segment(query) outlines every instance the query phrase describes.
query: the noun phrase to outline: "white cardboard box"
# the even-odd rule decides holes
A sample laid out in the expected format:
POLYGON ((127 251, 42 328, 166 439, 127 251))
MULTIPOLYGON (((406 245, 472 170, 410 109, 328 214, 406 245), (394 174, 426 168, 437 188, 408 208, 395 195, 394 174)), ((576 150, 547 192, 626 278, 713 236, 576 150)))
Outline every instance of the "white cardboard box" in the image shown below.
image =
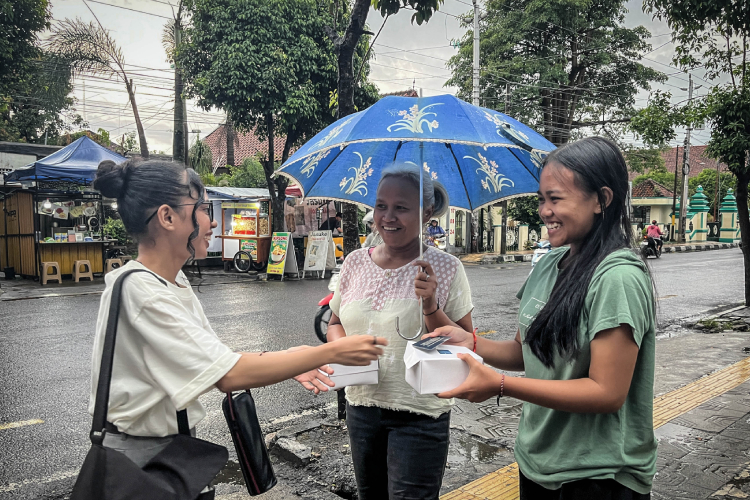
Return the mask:
POLYGON ((406 381, 420 394, 435 394, 454 389, 463 383, 468 376, 469 368, 465 362, 456 356, 459 352, 469 354, 483 364, 483 358, 464 347, 442 345, 431 351, 425 351, 413 347, 413 342, 409 342, 404 355, 404 360, 406 367, 406 381))
POLYGON ((329 390, 339 389, 348 386, 363 385, 369 385, 378 384, 378 375, 379 365, 378 360, 373 360, 368 366, 348 366, 332 363, 328 365, 334 370, 334 374, 329 377, 336 385, 329 390))

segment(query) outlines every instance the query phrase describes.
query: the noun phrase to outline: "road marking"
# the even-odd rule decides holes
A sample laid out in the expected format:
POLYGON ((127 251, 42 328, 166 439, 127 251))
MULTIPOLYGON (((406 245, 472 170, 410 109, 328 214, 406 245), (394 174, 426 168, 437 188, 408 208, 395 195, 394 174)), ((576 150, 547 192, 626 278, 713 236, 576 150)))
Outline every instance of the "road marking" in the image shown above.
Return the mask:
POLYGON ((39 419, 34 419, 32 420, 20 421, 9 423, 4 424, 0 424, 0 430, 5 430, 15 428, 32 425, 45 423, 44 421, 39 419))
MULTIPOLYGON (((750 358, 746 358, 736 363, 659 397, 655 399, 653 408, 654 428, 658 428, 671 420, 728 391, 740 385, 750 379, 750 358)), ((518 477, 518 463, 513 463, 494 472, 480 478, 440 497, 440 500, 517 500, 519 496, 518 477)))
POLYGON ((667 296, 659 297, 656 300, 658 301, 667 299, 671 298, 678 297, 678 295, 665 295, 667 296))

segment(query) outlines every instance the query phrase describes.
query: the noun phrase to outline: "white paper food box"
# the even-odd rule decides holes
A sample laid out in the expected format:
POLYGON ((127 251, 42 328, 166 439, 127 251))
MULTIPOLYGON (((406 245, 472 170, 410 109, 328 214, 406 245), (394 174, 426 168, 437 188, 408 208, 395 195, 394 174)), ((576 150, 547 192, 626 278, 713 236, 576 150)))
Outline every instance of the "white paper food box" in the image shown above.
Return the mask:
POLYGON ((378 384, 378 375, 379 365, 378 360, 373 360, 368 366, 348 366, 332 363, 328 365, 334 370, 334 374, 328 376, 336 385, 329 390, 338 389, 349 386, 378 384))
POLYGON ((456 388, 465 381, 469 373, 469 367, 464 361, 457 357, 458 353, 470 354, 482 364, 484 359, 465 347, 442 345, 432 351, 425 351, 414 347, 411 341, 407 346, 404 356, 404 360, 406 367, 406 381, 420 394, 435 394, 456 388))

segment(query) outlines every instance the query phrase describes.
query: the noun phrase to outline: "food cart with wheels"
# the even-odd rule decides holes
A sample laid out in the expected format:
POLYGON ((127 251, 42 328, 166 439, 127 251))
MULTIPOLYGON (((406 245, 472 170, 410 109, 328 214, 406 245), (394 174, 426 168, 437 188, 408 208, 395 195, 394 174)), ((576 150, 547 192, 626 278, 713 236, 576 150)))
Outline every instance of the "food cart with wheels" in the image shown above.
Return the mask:
POLYGON ((271 199, 267 189, 251 188, 207 187, 207 192, 214 211, 214 218, 218 224, 214 231, 215 238, 221 240, 221 253, 224 269, 228 271, 232 267, 235 256, 242 250, 248 252, 253 259, 247 264, 259 272, 266 268, 268 262, 272 236, 271 199))
POLYGON ((103 237, 101 228, 104 221, 104 201, 100 193, 90 187, 100 161, 111 160, 119 164, 127 159, 105 148, 85 136, 54 153, 23 168, 6 175, 3 197, 3 216, 0 222, 0 252, 0 266, 23 276, 36 278, 41 276, 42 262, 57 262, 61 275, 73 275, 74 261, 89 260, 92 273, 103 273, 106 247, 117 242, 103 237))

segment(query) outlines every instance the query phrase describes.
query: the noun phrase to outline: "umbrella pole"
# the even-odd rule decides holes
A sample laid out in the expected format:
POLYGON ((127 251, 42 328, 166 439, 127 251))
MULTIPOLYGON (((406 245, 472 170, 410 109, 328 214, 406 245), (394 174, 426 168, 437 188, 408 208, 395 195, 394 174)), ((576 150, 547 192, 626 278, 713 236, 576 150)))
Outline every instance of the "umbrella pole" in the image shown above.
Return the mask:
MULTIPOLYGON (((424 193, 423 188, 423 142, 420 142, 419 150, 420 152, 420 159, 418 167, 419 177, 419 218, 422 219, 424 212, 424 201, 423 197, 424 193)), ((414 340, 421 336, 425 328, 424 316, 422 313, 423 298, 419 297, 419 306, 420 328, 413 337, 406 337, 400 332, 399 323, 399 317, 396 318, 396 330, 399 336, 406 340, 414 340)), ((423 247, 424 223, 420 221, 419 244, 419 260, 423 260, 423 247)))

